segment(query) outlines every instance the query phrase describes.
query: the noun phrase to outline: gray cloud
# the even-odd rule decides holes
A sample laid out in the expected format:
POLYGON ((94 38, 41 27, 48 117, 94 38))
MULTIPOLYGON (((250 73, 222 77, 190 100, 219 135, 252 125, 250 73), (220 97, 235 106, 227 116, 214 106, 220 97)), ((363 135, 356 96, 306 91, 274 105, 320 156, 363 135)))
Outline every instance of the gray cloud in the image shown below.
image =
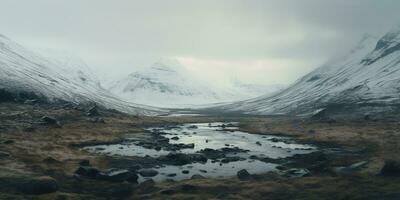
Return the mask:
POLYGON ((125 74, 133 70, 138 66, 148 65, 161 57, 176 57, 188 62, 190 68, 201 75, 216 78, 228 70, 233 74, 249 81, 271 83, 279 82, 288 83, 335 55, 342 52, 353 44, 366 32, 379 36, 394 26, 400 24, 400 0, 338 0, 334 1, 322 0, 283 0, 279 1, 257 0, 203 0, 199 1, 177 0, 148 0, 144 1, 122 0, 117 1, 105 0, 1 0, 0 19, 1 33, 25 45, 35 48, 58 48, 76 53, 101 72, 125 74), (263 63, 256 66, 253 63, 263 63))

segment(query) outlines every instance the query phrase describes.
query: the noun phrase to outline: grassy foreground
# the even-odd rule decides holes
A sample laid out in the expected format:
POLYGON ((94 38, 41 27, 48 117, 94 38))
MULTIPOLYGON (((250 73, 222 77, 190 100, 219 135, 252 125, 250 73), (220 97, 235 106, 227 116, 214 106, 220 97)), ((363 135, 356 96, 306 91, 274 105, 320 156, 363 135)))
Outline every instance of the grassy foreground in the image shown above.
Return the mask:
POLYGON ((77 108, 34 104, 0 103, 0 199, 144 199, 305 199, 400 199, 400 176, 383 176, 379 173, 387 160, 400 161, 400 124, 396 121, 349 121, 325 122, 284 118, 258 117, 186 117, 164 118, 131 116, 111 111, 101 110, 100 115, 105 123, 87 115, 86 111, 77 108), (111 143, 119 140, 126 134, 143 134, 143 127, 156 124, 195 122, 206 122, 210 121, 239 121, 241 129, 251 133, 285 135, 294 137, 301 142, 314 144, 323 148, 344 150, 326 157, 324 160, 312 158, 299 159, 295 165, 311 169, 311 176, 296 178, 287 178, 272 173, 254 176, 251 180, 241 181, 235 177, 219 179, 185 180, 186 181, 138 185, 125 182, 111 182, 87 179, 74 175, 75 170, 79 167, 79 163, 86 160, 100 169, 107 169, 113 161, 110 157, 90 154, 77 148, 84 144, 94 144, 111 143), (347 166, 364 160, 367 164, 354 172, 343 174, 334 171, 336 167, 347 166), (36 183, 54 185, 54 192, 42 194, 34 194, 38 187, 36 183), (39 122, 43 116, 55 117, 62 125, 61 129, 53 124, 43 124, 39 122))

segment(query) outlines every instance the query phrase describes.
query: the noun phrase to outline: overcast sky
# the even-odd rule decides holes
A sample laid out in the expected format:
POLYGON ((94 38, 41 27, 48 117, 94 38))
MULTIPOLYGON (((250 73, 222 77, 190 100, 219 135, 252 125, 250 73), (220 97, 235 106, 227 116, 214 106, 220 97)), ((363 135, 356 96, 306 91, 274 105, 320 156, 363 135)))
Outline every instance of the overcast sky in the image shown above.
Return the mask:
POLYGON ((40 49, 49 48, 72 52, 79 56, 100 73, 118 76, 134 71, 138 66, 147 66, 162 57, 176 58, 192 71, 213 81, 233 76, 245 81, 268 84, 281 83, 288 84, 339 53, 343 52, 361 38, 364 33, 380 36, 390 29, 400 24, 400 0, 279 0, 274 1, 264 0, 144 0, 140 1, 130 0, 0 0, 0 33, 28 47, 40 49))

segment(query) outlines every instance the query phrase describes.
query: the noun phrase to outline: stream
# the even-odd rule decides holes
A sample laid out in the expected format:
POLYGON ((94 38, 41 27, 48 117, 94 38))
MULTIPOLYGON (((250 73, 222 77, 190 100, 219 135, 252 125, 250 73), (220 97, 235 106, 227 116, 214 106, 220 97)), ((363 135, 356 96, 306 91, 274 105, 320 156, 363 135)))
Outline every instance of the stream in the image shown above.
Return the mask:
POLYGON ((251 174, 259 174, 273 171, 277 171, 277 164, 272 163, 264 160, 272 159, 289 158, 297 154, 306 154, 314 152, 318 149, 311 145, 297 143, 293 138, 268 135, 251 134, 238 130, 238 123, 232 122, 228 123, 218 122, 212 123, 193 123, 174 126, 151 127, 146 129, 147 133, 143 134, 135 134, 127 135, 124 141, 117 144, 88 146, 83 149, 89 152, 111 156, 127 157, 153 158, 161 162, 151 168, 158 172, 156 175, 146 176, 139 175, 139 183, 151 178, 155 181, 177 180, 189 179, 194 175, 200 175, 203 177, 224 177, 235 176, 239 170, 245 169, 251 174))

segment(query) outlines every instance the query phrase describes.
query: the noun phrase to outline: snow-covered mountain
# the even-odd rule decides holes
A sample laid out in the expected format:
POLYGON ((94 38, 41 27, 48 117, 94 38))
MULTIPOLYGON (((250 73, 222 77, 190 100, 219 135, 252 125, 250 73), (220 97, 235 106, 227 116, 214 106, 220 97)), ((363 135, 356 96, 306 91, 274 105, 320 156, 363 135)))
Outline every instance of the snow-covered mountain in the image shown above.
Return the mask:
POLYGON ((162 110, 149 107, 125 102, 117 98, 101 87, 99 83, 87 67, 82 61, 76 62, 72 62, 68 59, 64 60, 59 60, 40 55, 40 54, 29 50, 14 42, 4 36, 0 35, 0 89, 16 94, 26 92, 33 93, 46 99, 51 102, 64 101, 76 103, 86 103, 93 102, 108 108, 114 109, 134 114, 153 115, 162 112, 162 110))
POLYGON ((335 114, 346 113, 350 113, 355 115, 373 113, 377 114, 382 113, 395 113, 399 111, 400 95, 400 29, 396 29, 388 33, 378 40, 370 36, 365 36, 349 53, 342 57, 336 59, 320 67, 303 77, 287 88, 277 93, 239 102, 221 107, 221 109, 232 111, 237 111, 252 114, 288 114, 305 115, 323 111, 335 114))
POLYGON ((274 92, 283 87, 276 85, 269 87, 260 85, 243 83, 238 80, 234 80, 229 84, 222 88, 216 86, 206 81, 199 79, 175 59, 168 59, 164 58, 153 64, 149 67, 141 69, 116 82, 108 88, 111 92, 127 101, 161 107, 177 108, 198 106, 204 104, 209 104, 225 102, 230 102, 252 98, 264 94, 274 92))
POLYGON ((201 104, 221 101, 218 95, 212 90, 210 86, 201 82, 184 68, 178 61, 171 59, 161 59, 149 67, 138 70, 112 85, 109 89, 111 92, 124 99, 132 102, 162 107, 180 107, 186 105, 201 104))

